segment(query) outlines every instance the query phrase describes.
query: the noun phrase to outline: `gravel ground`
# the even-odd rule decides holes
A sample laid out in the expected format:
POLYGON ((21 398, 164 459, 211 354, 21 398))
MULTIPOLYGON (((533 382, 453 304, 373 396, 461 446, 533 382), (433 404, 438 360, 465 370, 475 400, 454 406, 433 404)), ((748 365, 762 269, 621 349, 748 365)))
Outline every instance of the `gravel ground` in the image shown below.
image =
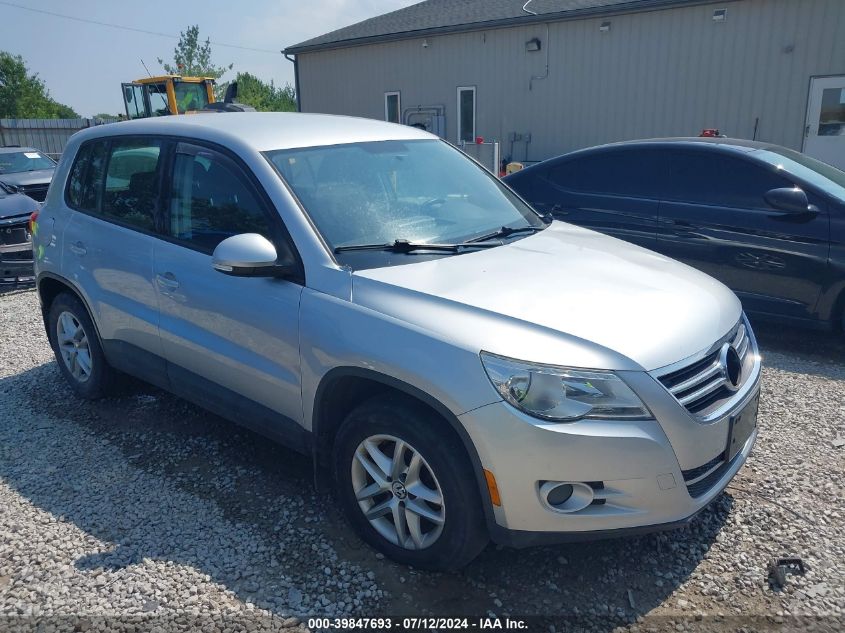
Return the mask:
POLYGON ((397 566, 376 554, 349 533, 334 504, 322 473, 314 474, 310 461, 151 387, 133 382, 121 396, 89 404, 75 399, 62 381, 47 344, 33 291, 0 294, 0 596, 0 629, 49 630, 225 630, 307 628, 308 616, 432 616, 466 614, 526 618, 530 630, 781 630, 845 628, 845 516, 843 466, 845 455, 845 336, 758 326, 765 364, 759 440, 750 460, 727 491, 686 530, 611 541, 516 551, 491 546, 461 574, 435 574, 397 566), (790 574, 783 589, 768 581, 768 564, 774 556, 799 555, 807 566, 805 575, 790 574))

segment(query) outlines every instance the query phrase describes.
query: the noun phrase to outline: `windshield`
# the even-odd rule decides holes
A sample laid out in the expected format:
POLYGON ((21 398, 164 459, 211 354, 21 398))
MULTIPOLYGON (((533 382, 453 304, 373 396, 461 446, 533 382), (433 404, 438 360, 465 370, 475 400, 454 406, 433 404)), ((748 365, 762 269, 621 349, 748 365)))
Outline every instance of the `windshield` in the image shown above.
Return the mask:
POLYGON ((208 94, 204 83, 193 83, 180 81, 174 83, 174 88, 177 106, 179 113, 183 114, 188 111, 202 110, 208 103, 208 94))
POLYGON ((11 173, 24 172, 45 169, 51 169, 55 167, 55 162, 37 151, 31 150, 22 150, 18 152, 4 152, 0 153, 0 174, 7 173, 11 173))
POLYGON ((845 172, 838 169, 828 164, 798 152, 784 148, 766 148, 754 152, 755 156, 761 158, 772 165, 785 170, 797 177, 802 179, 844 202, 845 202, 845 172))
POLYGON ((335 248, 366 244, 388 244, 398 240, 429 243, 455 244, 487 235, 502 228, 544 227, 542 219, 495 178, 456 149, 441 141, 433 140, 384 141, 270 151, 267 156, 291 188, 330 247, 335 248))

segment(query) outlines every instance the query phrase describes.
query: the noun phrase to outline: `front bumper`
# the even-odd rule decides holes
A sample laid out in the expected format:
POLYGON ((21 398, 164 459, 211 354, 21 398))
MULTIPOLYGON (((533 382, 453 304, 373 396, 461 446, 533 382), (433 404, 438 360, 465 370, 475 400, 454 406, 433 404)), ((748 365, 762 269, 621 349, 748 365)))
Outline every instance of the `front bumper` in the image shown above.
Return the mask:
POLYGON ((13 282, 24 279, 29 280, 34 279, 33 251, 27 225, 29 220, 29 215, 20 215, 7 218, 0 219, 0 282, 13 282))
POLYGON ((32 248, 31 244, 28 243, 19 245, 0 245, 0 282, 4 282, 34 279, 34 266, 32 248))
POLYGON ((577 540, 593 540, 680 527, 688 523, 721 493, 745 462, 757 438, 756 428, 733 459, 703 477, 695 477, 726 450, 731 418, 759 397, 759 363, 731 409, 721 418, 705 424, 696 419, 649 374, 640 373, 636 390, 658 419, 628 422, 588 420, 565 424, 547 424, 522 413, 502 401, 463 414, 460 419, 475 444, 483 467, 494 473, 502 505, 493 507, 495 524, 490 526, 491 537, 498 543, 517 547, 577 540), (547 505, 539 489, 545 481, 582 482, 593 487, 593 503, 577 511, 562 512, 547 505))

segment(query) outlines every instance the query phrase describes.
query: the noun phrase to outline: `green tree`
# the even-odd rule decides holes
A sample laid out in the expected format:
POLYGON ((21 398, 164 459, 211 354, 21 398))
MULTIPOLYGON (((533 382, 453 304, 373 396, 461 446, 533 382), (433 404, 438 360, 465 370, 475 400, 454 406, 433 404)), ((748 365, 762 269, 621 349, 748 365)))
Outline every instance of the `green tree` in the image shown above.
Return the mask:
POLYGON ((272 80, 268 83, 247 72, 238 72, 236 78, 238 85, 238 102, 254 107, 257 111, 273 111, 277 112, 290 111, 296 111, 297 108, 295 90, 290 84, 286 84, 283 88, 277 87, 272 80))
POLYGON ((185 31, 180 33, 179 41, 174 49, 172 65, 161 58, 157 59, 158 63, 162 66, 166 73, 176 75, 219 78, 226 72, 232 69, 233 64, 218 66, 214 65, 211 58, 211 44, 208 38, 204 42, 200 41, 198 25, 192 25, 185 31))
POLYGON ((0 51, 0 118, 78 118, 79 116, 73 109, 52 99, 43 81, 39 78, 37 73, 31 73, 22 57, 13 55, 4 51, 0 51))

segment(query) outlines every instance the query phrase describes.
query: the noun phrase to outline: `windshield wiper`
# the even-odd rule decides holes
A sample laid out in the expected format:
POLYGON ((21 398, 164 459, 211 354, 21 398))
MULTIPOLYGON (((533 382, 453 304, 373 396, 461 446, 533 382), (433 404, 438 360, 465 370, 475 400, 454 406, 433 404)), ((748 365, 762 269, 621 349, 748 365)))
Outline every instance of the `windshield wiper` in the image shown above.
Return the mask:
POLYGON ((487 234, 469 241, 469 243, 482 242, 493 239, 500 238, 506 238, 512 235, 522 233, 534 233, 542 230, 546 227, 538 227, 530 226, 514 228, 503 226, 498 230, 489 234, 487 234))
POLYGON ((351 251, 371 251, 384 250, 402 253, 406 253, 421 250, 432 250, 448 252, 458 252, 470 248, 488 248, 502 245, 501 241, 476 241, 451 244, 423 243, 412 242, 404 239, 396 239, 393 243, 370 244, 362 244, 339 246, 334 249, 335 253, 351 251))

